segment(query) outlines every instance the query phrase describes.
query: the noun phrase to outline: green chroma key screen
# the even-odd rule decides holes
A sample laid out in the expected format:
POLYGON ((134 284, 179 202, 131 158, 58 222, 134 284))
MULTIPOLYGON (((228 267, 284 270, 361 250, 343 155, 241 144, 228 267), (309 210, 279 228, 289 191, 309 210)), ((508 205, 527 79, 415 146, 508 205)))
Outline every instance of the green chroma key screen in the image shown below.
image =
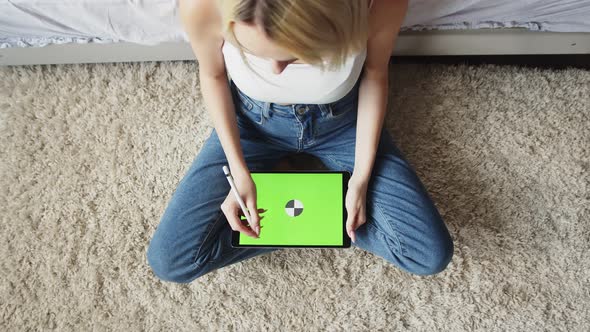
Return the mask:
POLYGON ((291 245, 295 246, 316 245, 337 246, 343 244, 343 173, 262 173, 250 172, 257 189, 257 208, 268 210, 259 214, 265 218, 260 221, 260 237, 256 239, 243 234, 239 232, 239 245, 291 245))

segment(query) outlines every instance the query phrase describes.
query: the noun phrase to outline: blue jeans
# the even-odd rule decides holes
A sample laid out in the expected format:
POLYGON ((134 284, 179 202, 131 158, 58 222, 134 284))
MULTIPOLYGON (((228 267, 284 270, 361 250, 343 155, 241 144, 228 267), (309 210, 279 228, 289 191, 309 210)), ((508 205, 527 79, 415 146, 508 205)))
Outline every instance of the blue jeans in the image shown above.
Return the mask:
MULTIPOLYGON (((231 189, 221 170, 227 161, 216 131, 213 130, 177 187, 168 204, 147 250, 147 259, 155 275, 162 280, 180 283, 187 283, 213 270, 259 255, 286 249, 268 248, 231 248, 231 229, 220 207, 231 189)), ((356 246, 381 257, 409 273, 421 275, 435 274, 445 269, 453 256, 453 242, 446 226, 425 188, 387 131, 383 128, 366 196, 366 222, 356 230, 356 246)), ((230 80, 230 88, 235 105, 241 145, 246 163, 250 170, 268 170, 273 168, 282 157, 288 154, 302 152, 317 156, 329 169, 353 171, 354 163, 359 80, 353 89, 342 99, 330 104, 303 104, 281 105, 255 100, 244 94, 230 80)))

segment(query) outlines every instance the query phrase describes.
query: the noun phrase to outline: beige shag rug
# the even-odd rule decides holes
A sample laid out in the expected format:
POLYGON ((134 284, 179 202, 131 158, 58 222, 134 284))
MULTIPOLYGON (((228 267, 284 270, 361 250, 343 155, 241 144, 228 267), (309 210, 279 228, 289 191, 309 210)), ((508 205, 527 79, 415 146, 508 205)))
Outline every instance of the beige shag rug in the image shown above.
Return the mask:
POLYGON ((283 250, 237 263, 184 285, 162 282, 153 275, 146 261, 146 247, 173 192, 212 128, 209 116, 203 108, 198 79, 198 65, 192 62, 0 67, 0 329, 4 331, 106 331, 143 330, 154 331, 372 331, 379 330, 464 331, 588 331, 590 327, 590 71, 572 69, 555 71, 502 66, 392 65, 390 102, 386 124, 432 195, 455 240, 455 256, 445 272, 432 276, 411 276, 382 259, 355 247, 348 250, 328 249, 283 250))

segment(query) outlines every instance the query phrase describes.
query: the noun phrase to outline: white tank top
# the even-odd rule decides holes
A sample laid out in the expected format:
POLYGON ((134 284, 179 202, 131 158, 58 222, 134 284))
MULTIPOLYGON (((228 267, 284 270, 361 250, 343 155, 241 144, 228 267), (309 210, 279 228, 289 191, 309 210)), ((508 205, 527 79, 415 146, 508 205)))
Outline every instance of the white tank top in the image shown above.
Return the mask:
MULTIPOLYGON (((366 58, 367 52, 366 48, 357 54, 350 56, 340 68, 334 71, 326 70, 322 72, 319 67, 308 64, 291 63, 278 75, 272 72, 271 61, 248 53, 245 56, 253 70, 257 71, 264 79, 255 74, 243 61, 238 48, 229 42, 225 41, 222 47, 228 78, 232 80, 239 89, 253 99, 266 102, 285 104, 325 104, 334 102, 342 98, 353 88, 359 77, 366 58)), ((374 1, 371 0, 370 7, 374 1)))

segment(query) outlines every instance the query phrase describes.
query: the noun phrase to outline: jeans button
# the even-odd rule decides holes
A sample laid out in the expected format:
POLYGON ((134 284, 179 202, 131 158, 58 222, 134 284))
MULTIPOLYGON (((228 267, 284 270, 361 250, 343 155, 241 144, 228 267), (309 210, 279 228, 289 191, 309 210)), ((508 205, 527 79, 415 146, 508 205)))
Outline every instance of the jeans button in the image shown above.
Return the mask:
POLYGON ((297 113, 300 115, 303 115, 304 114, 306 110, 305 107, 300 107, 297 109, 297 113))

